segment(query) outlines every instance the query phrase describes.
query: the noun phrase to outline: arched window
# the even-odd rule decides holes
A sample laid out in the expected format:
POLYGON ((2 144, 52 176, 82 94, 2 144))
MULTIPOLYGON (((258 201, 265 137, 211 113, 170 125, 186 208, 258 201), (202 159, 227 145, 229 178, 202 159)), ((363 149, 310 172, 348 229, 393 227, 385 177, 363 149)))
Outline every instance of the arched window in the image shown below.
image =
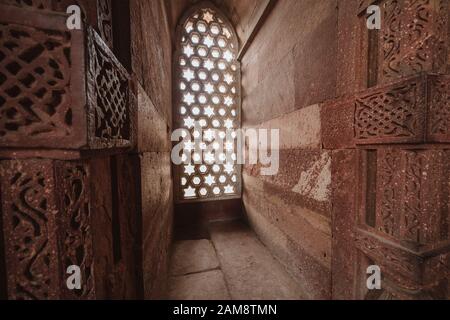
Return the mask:
POLYGON ((234 30, 226 17, 221 14, 216 8, 207 4, 203 4, 190 9, 178 25, 174 72, 174 128, 185 130, 183 146, 183 163, 175 167, 175 194, 177 202, 216 200, 241 197, 241 167, 237 165, 236 138, 236 129, 240 128, 240 66, 237 60, 238 50, 238 41, 234 30))

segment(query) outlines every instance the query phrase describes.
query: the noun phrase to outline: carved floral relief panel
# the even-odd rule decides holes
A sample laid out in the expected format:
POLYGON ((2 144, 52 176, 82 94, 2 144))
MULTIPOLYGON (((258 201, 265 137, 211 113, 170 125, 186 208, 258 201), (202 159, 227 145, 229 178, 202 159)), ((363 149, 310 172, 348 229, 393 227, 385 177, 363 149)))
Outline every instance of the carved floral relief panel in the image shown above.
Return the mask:
POLYGON ((366 79, 369 83, 364 83, 362 87, 391 83, 403 77, 413 76, 424 72, 445 74, 449 71, 450 61, 449 41, 450 37, 449 25, 450 3, 446 0, 384 0, 380 1, 360 0, 357 11, 360 16, 360 35, 363 44, 361 48, 367 54, 358 56, 363 83, 366 79), (366 26, 366 9, 371 3, 379 6, 381 10, 381 30, 368 30, 366 26))
POLYGON ((10 299, 42 300, 51 299, 86 299, 95 298, 89 196, 89 170, 86 162, 67 162, 48 160, 6 160, 0 162, 0 173, 2 206, 1 210, 3 222, 6 253, 6 264, 8 284, 8 295, 10 299), (82 290, 69 291, 66 284, 68 266, 80 266, 82 290))
POLYGON ((58 254, 56 238, 57 201, 55 192, 55 183, 53 173, 52 162, 47 160, 33 160, 28 162, 14 161, 2 161, 0 165, 2 212, 8 281, 8 294, 10 299, 27 300, 36 300, 55 299, 59 298, 59 281, 58 254))

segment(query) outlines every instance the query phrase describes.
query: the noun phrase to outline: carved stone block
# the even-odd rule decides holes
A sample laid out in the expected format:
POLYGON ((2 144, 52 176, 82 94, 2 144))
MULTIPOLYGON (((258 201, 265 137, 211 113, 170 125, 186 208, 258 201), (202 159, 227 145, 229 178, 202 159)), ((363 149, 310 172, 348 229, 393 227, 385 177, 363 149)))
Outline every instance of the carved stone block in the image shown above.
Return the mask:
POLYGON ((59 298, 59 272, 56 233, 57 200, 54 192, 55 184, 51 161, 36 161, 24 163, 16 161, 5 161, 0 164, 2 211, 8 283, 8 294, 10 299, 54 299, 59 298))
POLYGON ((65 162, 46 160, 29 160, 23 161, 14 160, 0 162, 0 173, 2 205, 1 209, 3 222, 6 257, 6 271, 8 282, 8 298, 13 299, 41 300, 46 299, 86 299, 94 297, 93 282, 92 244, 90 228, 89 187, 88 179, 89 175, 87 164, 80 162, 65 162), (76 265, 80 267, 82 279, 82 290, 69 291, 65 282, 67 278, 66 270, 69 265, 76 265))
POLYGON ((428 141, 437 142, 450 142, 450 76, 431 76, 428 84, 429 96, 428 126, 428 141))
POLYGON ((132 132, 129 76, 99 35, 90 27, 83 31, 67 31, 65 16, 45 11, 31 11, 13 6, 0 6, 0 116, 0 146, 17 148, 38 147, 79 150, 80 149, 100 149, 131 146, 132 132))
POLYGON ((449 205, 450 183, 450 150, 437 148, 425 149, 378 148, 371 150, 339 150, 333 152, 333 175, 333 227, 334 237, 332 270, 336 275, 333 279, 333 299, 448 299, 450 295, 450 209, 449 205), (367 268, 370 264, 381 267, 382 279, 382 290, 368 290, 366 286, 367 268), (344 183, 348 176, 353 183, 344 183), (350 186, 358 186, 356 193, 350 186))
POLYGON ((413 290, 418 288, 416 287, 420 284, 421 266, 423 259, 418 255, 416 255, 409 251, 396 247, 391 243, 382 240, 382 238, 378 238, 371 233, 363 230, 357 230, 355 238, 355 246, 374 262, 373 264, 379 265, 383 273, 389 275, 392 281, 394 279, 403 284, 406 289, 413 290))
POLYGON ((449 99, 450 93, 449 76, 427 75, 407 79, 390 85, 372 88, 356 95, 355 100, 354 131, 356 145, 377 144, 410 143, 441 142, 450 142, 449 126, 450 120, 450 106, 449 99))
POLYGON ((354 96, 329 101, 323 104, 321 108, 321 132, 322 142, 325 149, 344 149, 355 148, 354 134, 355 132, 354 127, 355 101, 354 96))
POLYGON ((361 223, 373 228, 380 235, 416 251, 428 249, 450 240, 449 200, 450 164, 450 150, 417 150, 379 149, 375 151, 368 151, 364 163, 366 171, 363 176, 364 194, 362 201, 361 223))
POLYGON ((416 143, 423 142, 425 137, 426 97, 426 78, 422 77, 418 77, 385 87, 377 87, 366 91, 357 95, 355 99, 355 114, 354 121, 355 139, 357 144, 404 143, 416 143))
POLYGON ((359 288, 359 298, 394 299, 446 299, 450 293, 448 285, 450 265, 448 257, 450 250, 449 196, 450 192, 450 150, 442 149, 432 149, 431 150, 380 148, 376 150, 361 151, 360 196, 358 200, 360 211, 355 228, 355 245, 359 252, 359 257, 355 279, 361 279, 361 275, 366 273, 365 265, 379 265, 383 275, 383 290, 376 292, 366 292, 365 283, 359 288))
POLYGON ((84 20, 99 33, 100 36, 108 46, 112 49, 113 47, 112 13, 112 7, 111 0, 52 0, 54 9, 61 12, 66 12, 68 6, 76 4, 81 8, 84 20))
POLYGON ((132 137, 131 100, 132 95, 130 87, 130 81, 128 73, 121 65, 97 33, 92 29, 88 29, 88 58, 87 89, 88 105, 91 106, 88 116, 90 147, 96 149, 130 146, 132 137))
POLYGON ((445 73, 447 65, 448 25, 449 4, 447 0, 387 0, 382 3, 383 17, 379 48, 381 48, 379 64, 379 75, 380 83, 386 83, 401 77, 413 75, 423 72, 430 72, 445 73))
POLYGON ((450 3, 446 0, 385 0, 379 1, 361 0, 357 10, 361 19, 360 25, 363 48, 367 53, 362 55, 360 63, 362 70, 362 85, 369 86, 391 83, 403 77, 412 76, 424 72, 444 74, 448 71, 449 23, 449 9, 450 3), (367 30, 366 25, 366 8, 371 4, 376 4, 380 6, 381 12, 381 30, 367 30))
POLYGON ((437 251, 415 252, 398 246, 394 243, 379 237, 363 229, 356 230, 355 244, 360 253, 360 264, 357 269, 360 274, 365 274, 365 268, 367 264, 376 265, 380 267, 383 277, 381 290, 368 291, 363 277, 357 277, 360 296, 356 298, 363 299, 400 299, 404 300, 419 299, 448 299, 450 293, 448 284, 450 265, 448 250, 448 245, 440 249, 448 252, 440 255, 437 251))
POLYGON ((0 0, 0 4, 15 5, 24 8, 35 9, 52 10, 64 13, 66 13, 68 7, 72 5, 78 5, 82 12, 82 18, 87 24, 95 28, 102 38, 112 50, 113 46, 112 19, 112 7, 111 0, 0 0))
POLYGON ((74 265, 79 266, 82 272, 82 290, 68 290, 64 282, 62 284, 62 296, 66 299, 92 299, 95 297, 94 282, 94 270, 91 228, 91 209, 89 204, 90 186, 89 173, 88 166, 82 162, 67 162, 57 161, 55 164, 55 176, 59 203, 59 212, 57 220, 58 226, 58 235, 60 255, 61 272, 64 276, 63 279, 67 278, 66 271, 69 266, 74 265))

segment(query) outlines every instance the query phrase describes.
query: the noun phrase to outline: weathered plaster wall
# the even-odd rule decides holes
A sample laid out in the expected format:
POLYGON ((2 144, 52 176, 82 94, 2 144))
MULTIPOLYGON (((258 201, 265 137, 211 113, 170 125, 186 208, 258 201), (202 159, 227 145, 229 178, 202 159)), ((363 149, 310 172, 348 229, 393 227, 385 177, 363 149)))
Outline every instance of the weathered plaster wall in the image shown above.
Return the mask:
POLYGON ((280 129, 280 166, 278 174, 273 176, 261 176, 259 165, 245 167, 243 176, 244 188, 243 199, 248 219, 262 240, 296 277, 310 298, 331 298, 331 203, 330 199, 331 171, 331 154, 322 149, 320 111, 322 102, 335 96, 336 86, 336 56, 337 16, 336 1, 298 1, 282 0, 277 2, 242 59, 243 117, 243 127, 250 128, 280 129))

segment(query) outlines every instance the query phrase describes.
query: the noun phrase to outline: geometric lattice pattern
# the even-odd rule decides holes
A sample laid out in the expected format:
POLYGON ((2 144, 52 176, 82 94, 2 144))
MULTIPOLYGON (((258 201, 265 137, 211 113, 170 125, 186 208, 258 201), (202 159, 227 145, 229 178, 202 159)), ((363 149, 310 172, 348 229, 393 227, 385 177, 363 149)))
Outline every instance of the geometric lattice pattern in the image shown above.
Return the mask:
POLYGON ((54 31, 50 32, 24 26, 0 24, 0 138, 7 140, 14 140, 18 136, 28 139, 62 138, 72 135, 72 106, 69 92, 70 72, 71 63, 70 58, 70 52, 71 36, 69 32, 54 31))
POLYGON ((131 136, 130 127, 129 102, 130 95, 129 90, 129 77, 126 71, 114 57, 110 50, 99 36, 99 35, 89 28, 89 61, 88 92, 92 114, 90 120, 91 134, 91 139, 94 139, 94 148, 98 143, 102 148, 112 143, 120 145, 129 141, 131 136))
POLYGON ((367 93, 358 95, 355 104, 355 138, 362 144, 378 143, 387 139, 392 142, 405 142, 422 141, 424 137, 424 129, 426 106, 425 96, 426 92, 426 86, 425 82, 419 78, 383 88, 377 88, 367 93))
POLYGON ((177 126, 186 130, 190 133, 190 140, 184 142, 183 164, 178 167, 179 200, 215 200, 219 198, 235 197, 240 194, 240 167, 236 165, 236 130, 240 125, 240 69, 237 61, 238 47, 236 35, 230 24, 215 9, 203 7, 193 11, 180 27, 179 34, 178 52, 176 56, 176 76, 175 109, 177 126))
POLYGON ((129 76, 105 42, 92 28, 88 27, 83 31, 68 31, 66 24, 66 16, 46 10, 30 10, 11 5, 7 6, 1 5, 0 28, 0 145, 4 147, 24 148, 29 147, 38 148, 79 149, 84 148, 99 149, 130 146, 132 134, 131 116, 129 76))

